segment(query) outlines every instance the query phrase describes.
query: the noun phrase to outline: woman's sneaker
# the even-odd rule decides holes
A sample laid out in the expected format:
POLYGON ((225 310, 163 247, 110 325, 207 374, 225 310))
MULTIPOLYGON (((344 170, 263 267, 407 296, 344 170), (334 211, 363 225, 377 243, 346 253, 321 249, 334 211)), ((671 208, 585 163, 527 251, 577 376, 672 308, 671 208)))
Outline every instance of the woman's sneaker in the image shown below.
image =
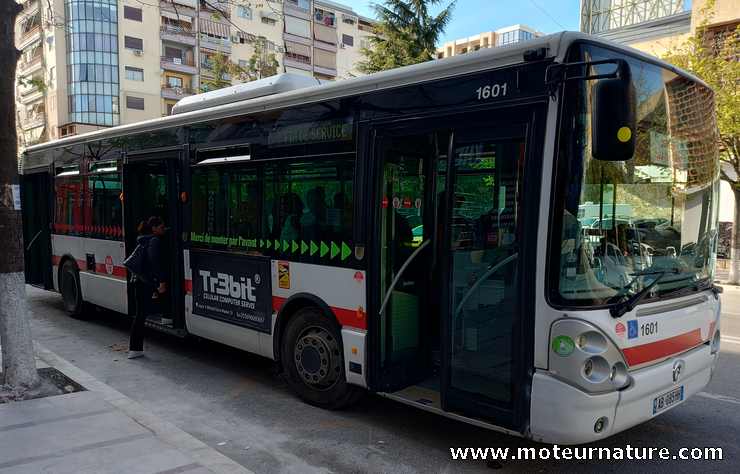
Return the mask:
POLYGON ((128 359, 133 359, 138 358, 144 356, 144 352, 143 350, 141 351, 129 351, 128 354, 128 359))

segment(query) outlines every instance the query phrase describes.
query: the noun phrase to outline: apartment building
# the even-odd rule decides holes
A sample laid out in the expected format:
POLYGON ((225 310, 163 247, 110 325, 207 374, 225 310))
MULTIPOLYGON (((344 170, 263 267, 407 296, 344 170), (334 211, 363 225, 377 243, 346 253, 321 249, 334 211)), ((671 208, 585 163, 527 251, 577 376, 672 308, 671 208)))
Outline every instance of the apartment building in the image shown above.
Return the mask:
POLYGON ((437 58, 441 59, 452 56, 463 54, 485 48, 504 46, 538 37, 544 34, 524 24, 517 24, 501 28, 494 31, 483 32, 473 36, 458 39, 444 43, 437 51, 437 58))
MULTIPOLYGON (((687 39, 705 20, 702 14, 709 0, 581 0, 581 31, 591 34, 598 35, 635 48, 655 56, 661 56, 687 39)), ((707 34, 711 36, 722 35, 735 29, 740 22, 740 2, 736 0, 714 0, 714 14, 708 22, 707 34)))
MULTIPOLYGON (((24 146, 106 127, 168 115, 178 99, 201 91, 209 79, 215 79, 216 57, 223 55, 246 69, 256 51, 265 56, 273 55, 279 64, 278 72, 296 72, 327 80, 336 80, 359 74, 355 66, 361 59, 360 51, 373 31, 372 20, 358 16, 350 7, 327 1, 295 0, 253 2, 202 0, 156 0, 144 2, 135 0, 24 0, 16 24, 16 45, 23 52, 18 64, 16 99, 20 146, 24 146)), ((241 78, 222 74, 221 80, 237 83, 241 78)))
POLYGON ((358 75, 357 64, 362 59, 361 48, 369 46, 368 38, 375 34, 372 20, 358 15, 350 7, 326 0, 283 0, 285 28, 283 39, 285 43, 285 71, 310 76, 325 80, 342 79, 358 75))

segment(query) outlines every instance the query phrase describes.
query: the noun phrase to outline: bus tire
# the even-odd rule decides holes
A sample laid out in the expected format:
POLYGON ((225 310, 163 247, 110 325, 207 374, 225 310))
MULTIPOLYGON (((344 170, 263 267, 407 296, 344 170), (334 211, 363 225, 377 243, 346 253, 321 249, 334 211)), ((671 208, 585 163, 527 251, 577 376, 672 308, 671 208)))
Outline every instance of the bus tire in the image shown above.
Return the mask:
POLYGON ((361 388, 349 385, 346 381, 341 339, 336 323, 328 318, 321 310, 315 307, 304 307, 296 312, 287 324, 281 346, 281 361, 284 376, 288 384, 303 400, 312 405, 327 409, 340 409, 348 406, 357 401, 362 393, 361 388))
POLYGON ((85 319, 86 315, 85 311, 85 305, 82 294, 78 270, 75 265, 71 260, 67 260, 62 266, 59 277, 60 285, 60 291, 62 298, 65 311, 72 317, 80 319, 85 319))

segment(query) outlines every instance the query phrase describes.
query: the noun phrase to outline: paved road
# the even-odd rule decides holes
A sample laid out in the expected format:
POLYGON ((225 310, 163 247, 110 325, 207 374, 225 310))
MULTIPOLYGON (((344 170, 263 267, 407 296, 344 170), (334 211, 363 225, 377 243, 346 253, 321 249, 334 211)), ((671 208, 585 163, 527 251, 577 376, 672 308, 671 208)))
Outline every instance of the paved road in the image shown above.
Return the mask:
POLYGON ((255 472, 490 472, 493 468, 506 472, 559 471, 580 472, 640 472, 648 469, 673 472, 736 472, 740 454, 740 300, 740 288, 727 288, 723 296, 724 317, 721 328, 728 339, 723 343, 719 371, 704 393, 650 422, 604 441, 600 446, 663 446, 677 450, 681 447, 718 446, 723 448, 725 461, 605 462, 512 462, 488 465, 480 461, 451 461, 450 446, 492 447, 523 446, 524 441, 435 416, 371 395, 350 411, 328 412, 301 403, 274 372, 270 361, 210 342, 188 342, 157 334, 148 340, 148 358, 130 361, 125 358, 128 324, 123 317, 105 314, 90 322, 77 321, 64 315, 58 294, 28 288, 34 337, 48 348, 140 403, 147 409, 164 418, 255 472))

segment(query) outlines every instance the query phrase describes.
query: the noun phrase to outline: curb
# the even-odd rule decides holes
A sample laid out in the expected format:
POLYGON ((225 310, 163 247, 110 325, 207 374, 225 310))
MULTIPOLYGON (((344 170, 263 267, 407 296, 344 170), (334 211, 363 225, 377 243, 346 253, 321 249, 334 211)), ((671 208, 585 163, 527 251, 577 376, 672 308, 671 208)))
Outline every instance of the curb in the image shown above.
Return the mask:
POLYGON ((250 470, 244 467, 167 421, 163 420, 146 410, 142 405, 126 396, 87 373, 46 348, 38 342, 34 341, 37 357, 42 361, 60 371, 89 390, 101 394, 103 399, 152 432, 160 439, 174 448, 197 461, 203 467, 216 474, 255 474, 250 470))

